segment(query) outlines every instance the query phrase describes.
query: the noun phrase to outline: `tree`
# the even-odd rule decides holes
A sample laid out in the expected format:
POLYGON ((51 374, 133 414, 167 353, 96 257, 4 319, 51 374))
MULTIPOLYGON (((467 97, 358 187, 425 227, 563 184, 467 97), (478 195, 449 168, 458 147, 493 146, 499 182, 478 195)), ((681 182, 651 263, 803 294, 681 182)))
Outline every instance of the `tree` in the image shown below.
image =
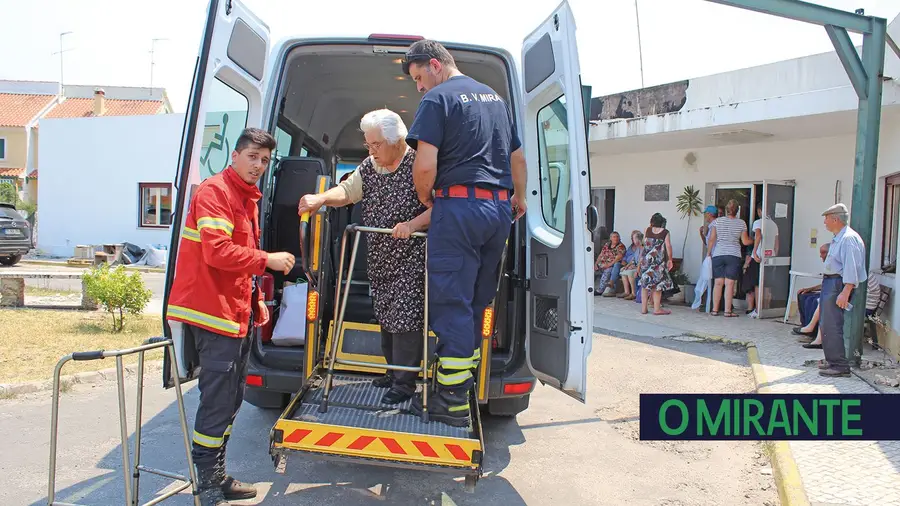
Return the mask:
POLYGON ((111 314, 113 321, 113 332, 121 332, 124 327, 125 314, 138 315, 143 312, 150 300, 152 292, 146 288, 139 272, 128 274, 122 264, 112 270, 107 264, 102 264, 84 273, 83 278, 87 294, 103 306, 105 310, 111 314))
POLYGON ((16 188, 12 183, 8 182, 0 182, 0 203, 6 203, 15 205, 19 202, 18 195, 16 188))
POLYGON ((702 201, 699 197, 699 190, 695 190, 693 186, 686 186, 683 190, 682 194, 677 197, 677 204, 676 208, 683 220, 686 216, 688 220, 682 251, 682 259, 684 256, 687 239, 690 234, 690 225, 691 217, 696 216, 700 214, 702 201))

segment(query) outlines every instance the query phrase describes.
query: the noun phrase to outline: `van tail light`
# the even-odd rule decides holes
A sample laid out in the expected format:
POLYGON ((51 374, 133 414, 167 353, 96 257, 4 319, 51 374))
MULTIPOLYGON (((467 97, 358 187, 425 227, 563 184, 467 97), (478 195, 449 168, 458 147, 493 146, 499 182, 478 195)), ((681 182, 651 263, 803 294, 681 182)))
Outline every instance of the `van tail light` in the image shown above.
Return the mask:
POLYGON ((493 332, 493 321, 494 311, 492 306, 488 306, 484 311, 483 315, 482 326, 482 337, 490 337, 493 332))
POLYGON ((274 326, 274 305, 275 285, 273 275, 266 271, 261 277, 261 288, 264 303, 267 307, 269 312, 269 321, 261 328, 261 339, 263 343, 267 343, 271 342, 274 326))
POLYGON ((308 322, 312 322, 317 320, 318 315, 318 311, 319 293, 314 290, 309 290, 307 298, 307 304, 306 317, 308 322))
POLYGON ((504 384, 503 389, 503 393, 506 395, 521 395, 528 394, 532 390, 533 386, 533 382, 526 382, 524 383, 508 383, 504 384))
POLYGON ((256 375, 247 375, 246 379, 246 383, 248 386, 259 387, 263 387, 263 380, 262 376, 256 375))

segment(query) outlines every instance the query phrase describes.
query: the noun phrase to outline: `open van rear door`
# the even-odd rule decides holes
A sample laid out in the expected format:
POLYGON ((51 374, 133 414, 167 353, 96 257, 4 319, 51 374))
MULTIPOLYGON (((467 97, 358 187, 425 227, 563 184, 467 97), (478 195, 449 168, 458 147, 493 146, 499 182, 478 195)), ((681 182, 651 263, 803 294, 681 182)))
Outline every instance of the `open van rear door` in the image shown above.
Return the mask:
POLYGON ((567 3, 563 2, 541 26, 524 40, 522 61, 524 109, 523 139, 528 165, 527 223, 528 235, 527 275, 528 285, 526 355, 529 368, 538 379, 581 401, 585 400, 587 359, 591 349, 593 305, 592 234, 587 225, 590 202, 590 187, 586 127, 573 15, 567 3))
MULTIPOLYGON (((165 313, 172 284, 182 231, 191 196, 201 181, 224 170, 230 163, 231 153, 242 130, 246 127, 261 127, 263 122, 263 103, 269 46, 269 28, 237 0, 210 0, 186 114, 175 182, 177 196, 172 215, 172 236, 169 252, 164 302, 164 327, 166 336, 173 339, 181 381, 195 379, 198 362, 192 341, 184 339, 181 323, 165 321, 165 313)), ((171 366, 166 354, 163 371, 163 381, 166 388, 172 387, 171 366)))

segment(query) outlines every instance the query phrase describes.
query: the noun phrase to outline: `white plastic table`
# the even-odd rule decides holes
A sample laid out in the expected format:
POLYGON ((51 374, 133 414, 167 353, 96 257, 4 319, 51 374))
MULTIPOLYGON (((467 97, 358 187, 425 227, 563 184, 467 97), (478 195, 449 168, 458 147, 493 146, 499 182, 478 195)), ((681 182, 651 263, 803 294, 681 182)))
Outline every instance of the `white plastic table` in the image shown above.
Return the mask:
MULTIPOLYGON (((795 282, 797 277, 804 277, 815 278, 820 280, 824 277, 822 273, 810 273, 791 270, 790 273, 790 284, 789 291, 783 322, 787 323, 790 317, 790 312, 792 301, 794 300, 795 288, 795 282)), ((798 309, 799 311, 799 304, 798 309)))

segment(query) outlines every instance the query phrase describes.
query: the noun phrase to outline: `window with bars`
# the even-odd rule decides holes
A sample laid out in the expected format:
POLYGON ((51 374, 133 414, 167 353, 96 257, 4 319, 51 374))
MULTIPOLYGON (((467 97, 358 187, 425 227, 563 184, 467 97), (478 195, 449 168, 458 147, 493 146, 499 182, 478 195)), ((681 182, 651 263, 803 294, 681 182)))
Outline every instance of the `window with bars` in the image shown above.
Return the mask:
POLYGON ((897 258, 898 228, 900 225, 900 174, 896 174, 885 178, 884 201, 884 221, 882 248, 882 269, 892 271, 896 268, 897 258))

